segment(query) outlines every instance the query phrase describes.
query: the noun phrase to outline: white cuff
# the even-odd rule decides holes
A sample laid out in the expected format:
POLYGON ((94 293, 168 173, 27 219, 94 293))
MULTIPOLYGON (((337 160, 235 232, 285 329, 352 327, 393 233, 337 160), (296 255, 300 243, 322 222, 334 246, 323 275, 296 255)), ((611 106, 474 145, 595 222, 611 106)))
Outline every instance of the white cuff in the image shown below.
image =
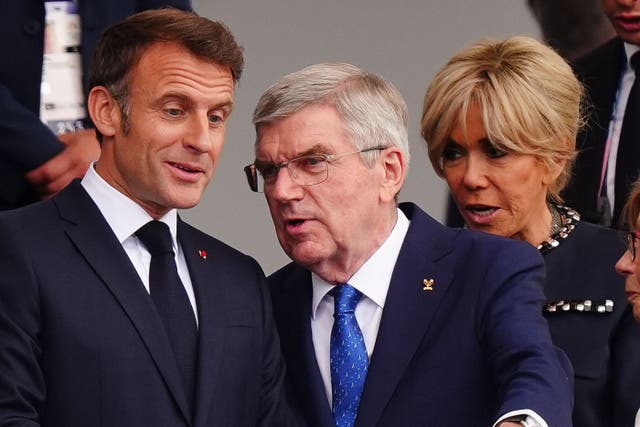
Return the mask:
POLYGON ((523 426, 528 427, 548 427, 548 424, 534 411, 527 409, 523 409, 509 412, 500 417, 493 425, 493 427, 499 427, 501 423, 506 421, 510 418, 515 417, 519 417, 524 418, 519 421, 523 426))

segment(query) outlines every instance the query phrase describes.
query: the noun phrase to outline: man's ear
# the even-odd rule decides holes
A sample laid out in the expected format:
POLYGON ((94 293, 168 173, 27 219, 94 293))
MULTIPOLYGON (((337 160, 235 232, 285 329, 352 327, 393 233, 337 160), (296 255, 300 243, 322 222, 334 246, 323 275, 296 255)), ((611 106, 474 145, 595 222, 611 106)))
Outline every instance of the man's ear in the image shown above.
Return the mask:
POLYGON ((105 86, 95 86, 90 91, 88 99, 88 110, 92 120, 97 130, 105 137, 112 137, 121 128, 122 114, 119 105, 105 86))
POLYGON ((379 160, 383 169, 383 178, 381 182, 380 192, 380 196, 383 201, 388 202, 394 201, 401 188, 405 181, 407 169, 406 158, 400 148, 393 146, 387 148, 381 152, 379 160))

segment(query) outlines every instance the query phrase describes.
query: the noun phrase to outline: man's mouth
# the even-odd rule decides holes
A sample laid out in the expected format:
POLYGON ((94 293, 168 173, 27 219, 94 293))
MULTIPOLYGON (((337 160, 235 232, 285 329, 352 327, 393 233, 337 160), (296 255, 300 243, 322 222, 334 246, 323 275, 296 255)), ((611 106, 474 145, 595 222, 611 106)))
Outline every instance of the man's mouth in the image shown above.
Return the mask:
POLYGON ((636 14, 622 13, 615 16, 615 20, 620 28, 626 31, 634 32, 636 31, 640 31, 640 15, 636 14))
POLYGON ((187 165, 179 163, 169 162, 170 165, 176 168, 184 171, 190 173, 198 173, 203 172, 202 169, 187 165))
POLYGON ((309 218, 300 218, 298 217, 294 218, 290 217, 288 218, 284 218, 282 223, 284 224, 284 229, 290 234, 294 234, 301 233, 305 231, 307 227, 304 225, 309 222, 309 218))

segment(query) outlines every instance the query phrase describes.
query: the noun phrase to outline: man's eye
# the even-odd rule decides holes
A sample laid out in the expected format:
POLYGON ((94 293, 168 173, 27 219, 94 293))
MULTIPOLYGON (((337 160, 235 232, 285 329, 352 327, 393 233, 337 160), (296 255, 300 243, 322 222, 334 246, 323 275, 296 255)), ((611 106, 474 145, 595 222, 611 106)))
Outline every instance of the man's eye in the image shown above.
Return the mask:
POLYGON ((308 156, 300 158, 296 161, 296 165, 300 168, 306 171, 312 172, 324 170, 326 159, 321 156, 308 156))
POLYGON ((183 113, 184 112, 180 109, 176 108, 167 108, 165 111, 169 116, 178 117, 182 115, 183 113))
POLYGON ((222 115, 218 114, 213 114, 209 116, 209 120, 212 124, 216 124, 220 123, 224 121, 224 117, 222 115))
POLYGON ((276 176, 277 176, 279 168, 277 166, 273 165, 264 165, 257 167, 258 172, 265 180, 272 179, 276 176))

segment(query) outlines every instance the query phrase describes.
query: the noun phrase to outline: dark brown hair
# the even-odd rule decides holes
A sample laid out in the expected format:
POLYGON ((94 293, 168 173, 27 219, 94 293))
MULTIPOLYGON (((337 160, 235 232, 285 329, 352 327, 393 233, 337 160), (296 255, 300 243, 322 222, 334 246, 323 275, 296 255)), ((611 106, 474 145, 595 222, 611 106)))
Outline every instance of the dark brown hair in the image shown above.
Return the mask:
MULTIPOLYGON (((117 101, 123 113, 123 126, 127 132, 129 112, 128 98, 129 88, 129 74, 133 70, 148 47, 155 43, 178 43, 199 59, 229 68, 235 83, 239 80, 244 66, 243 50, 237 43, 231 32, 223 23, 209 20, 192 12, 187 12, 172 8, 165 8, 145 11, 135 14, 120 22, 109 27, 102 35, 95 49, 89 69, 89 89, 98 86, 105 86, 117 101)), ((98 134, 100 140, 102 135, 98 134)))

